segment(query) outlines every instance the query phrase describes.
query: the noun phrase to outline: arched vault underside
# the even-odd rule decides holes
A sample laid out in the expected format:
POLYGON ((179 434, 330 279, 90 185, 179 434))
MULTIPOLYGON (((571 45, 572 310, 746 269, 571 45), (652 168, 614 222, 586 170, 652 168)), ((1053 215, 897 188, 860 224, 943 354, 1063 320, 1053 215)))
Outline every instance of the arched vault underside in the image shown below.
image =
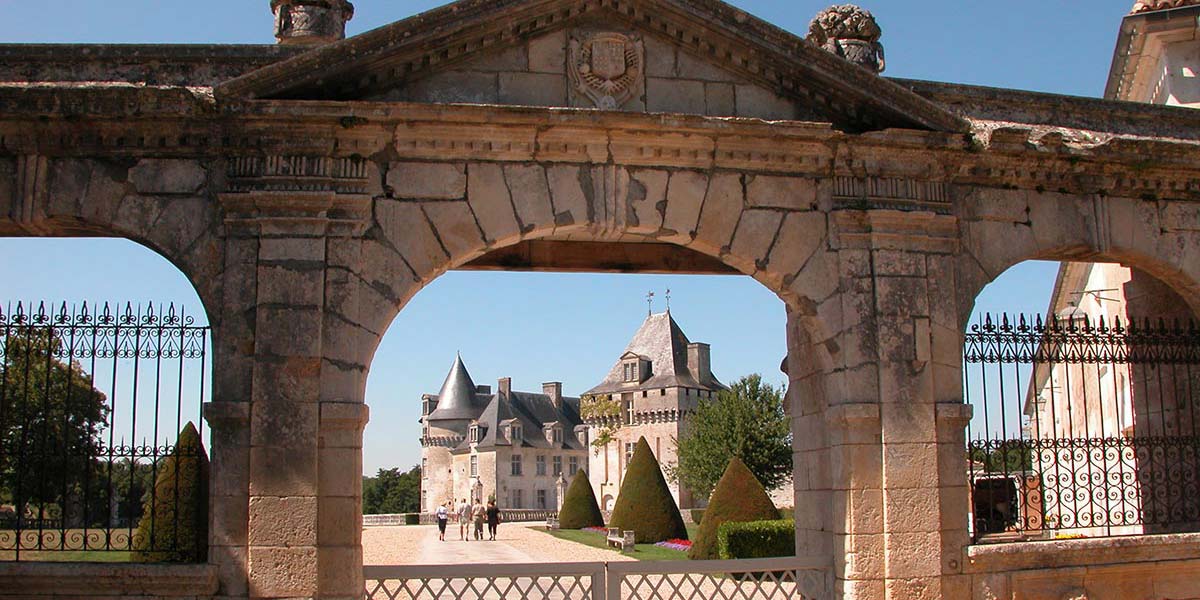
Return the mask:
MULTIPOLYGON (((257 47, 0 47, 0 236, 126 236, 163 253, 195 283, 214 327, 213 461, 211 553, 224 596, 360 596, 360 476, 365 378, 380 336, 415 292, 449 269, 511 269, 748 274, 787 304, 791 412, 796 436, 797 549, 801 554, 827 556, 840 598, 882 598, 886 590, 921 589, 954 598, 973 583, 965 562, 967 489, 961 367, 962 331, 977 292, 1005 269, 1026 259, 1120 260, 1165 280, 1196 308, 1200 303, 1200 114, 1184 110, 941 84, 887 80, 827 56, 805 62, 763 49, 781 42, 746 22, 737 34, 666 12, 721 48, 754 48, 763 65, 681 45, 694 37, 643 35, 648 71, 657 52, 673 52, 673 66, 622 111, 597 111, 569 93, 545 99, 524 88, 559 77, 534 46, 568 36, 587 14, 547 21, 517 36, 475 37, 525 49, 506 67, 468 64, 496 47, 462 45, 469 57, 436 51, 453 77, 398 36, 374 32, 315 50, 257 47), (692 113, 655 95, 690 81, 716 93, 692 113), (496 87, 465 97, 472 80, 460 73, 488 73, 496 87), (717 111, 720 89, 744 99, 717 111)), ((479 24, 460 14, 463 39, 479 24)), ((615 21, 626 33, 646 20, 615 21)))

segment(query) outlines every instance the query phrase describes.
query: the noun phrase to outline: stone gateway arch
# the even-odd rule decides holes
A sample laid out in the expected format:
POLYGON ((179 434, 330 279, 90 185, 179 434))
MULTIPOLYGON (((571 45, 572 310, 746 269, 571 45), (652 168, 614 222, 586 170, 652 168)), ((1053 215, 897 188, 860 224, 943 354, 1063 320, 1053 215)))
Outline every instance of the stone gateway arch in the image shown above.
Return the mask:
MULTIPOLYGON (((838 599, 1013 597, 1025 585, 1090 590, 1078 567, 1054 570, 1031 554, 985 559, 968 552, 968 488, 961 356, 964 327, 978 291, 1008 267, 1031 258, 1120 261, 1159 277, 1196 309, 1200 303, 1200 114, 1164 107, 884 78, 877 28, 830 26, 821 44, 805 41, 716 0, 464 0, 349 39, 340 39, 352 9, 346 0, 274 0, 278 46, 0 46, 0 236, 124 236, 171 259, 197 288, 213 327, 213 402, 204 409, 213 433, 209 566, 219 597, 362 598, 361 453, 366 375, 383 332, 416 291, 450 269, 520 269, 629 272, 743 273, 775 292, 787 306, 789 396, 795 437, 797 553, 826 561, 838 599)), ((1194 545, 1114 554, 1111 561, 1143 578, 1198 558, 1194 545)), ((4 565, 13 581, 33 581, 40 565, 4 565)))

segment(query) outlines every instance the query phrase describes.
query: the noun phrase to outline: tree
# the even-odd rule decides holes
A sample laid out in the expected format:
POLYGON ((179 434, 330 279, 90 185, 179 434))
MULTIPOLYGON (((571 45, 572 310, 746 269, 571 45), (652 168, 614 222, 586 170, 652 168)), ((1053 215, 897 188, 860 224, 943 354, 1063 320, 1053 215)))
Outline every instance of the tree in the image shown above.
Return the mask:
POLYGON ((792 471, 791 431, 784 410, 784 390, 763 382, 760 375, 752 374, 741 378, 728 389, 720 392, 717 398, 701 400, 694 412, 688 416, 684 433, 676 440, 678 463, 668 467, 668 476, 703 497, 707 497, 733 457, 738 457, 762 484, 768 490, 777 488, 786 482, 792 471))
POLYGON ((718 558, 718 532, 721 525, 727 522, 741 522, 775 520, 779 518, 779 514, 762 485, 739 458, 735 457, 730 460, 727 468, 713 491, 698 533, 689 552, 689 558, 695 560, 709 560, 718 558))
POLYGON ((92 458, 100 454, 102 446, 99 435, 106 424, 109 411, 105 395, 94 388, 92 377, 67 356, 71 350, 52 327, 14 327, 6 331, 0 358, 0 494, 19 508, 31 503, 40 504, 77 502, 73 490, 83 489, 93 467, 92 458))
POLYGON ((412 467, 408 472, 401 472, 399 468, 379 469, 375 477, 365 477, 363 485, 363 514, 392 514, 420 512, 420 494, 421 472, 420 465, 412 467))
POLYGON ((134 546, 138 560, 152 562, 204 562, 207 557, 208 540, 209 462, 199 435, 193 423, 188 422, 180 434, 173 451, 158 464, 153 492, 146 498, 145 507, 135 535, 134 546))
POLYGON ((641 437, 628 464, 611 517, 609 527, 635 531, 636 543, 655 543, 671 539, 687 539, 686 527, 656 459, 645 438, 641 437))
POLYGON ((559 515, 560 526, 564 529, 582 529, 586 527, 604 526, 603 516, 595 497, 594 491, 585 470, 578 470, 575 475, 570 486, 566 492, 559 515))

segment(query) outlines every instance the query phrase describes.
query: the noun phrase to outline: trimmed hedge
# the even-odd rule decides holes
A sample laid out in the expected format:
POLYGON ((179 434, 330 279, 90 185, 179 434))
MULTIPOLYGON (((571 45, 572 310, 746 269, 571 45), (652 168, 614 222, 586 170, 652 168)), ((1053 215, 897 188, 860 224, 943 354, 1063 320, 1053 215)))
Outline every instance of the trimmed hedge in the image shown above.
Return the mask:
POLYGON ((693 523, 698 525, 702 523, 703 516, 705 512, 705 509, 691 509, 691 515, 693 523))
POLYGON ((785 507, 779 509, 780 519, 794 519, 794 507, 785 507))
POLYGON ((573 478, 571 484, 565 494, 562 506, 558 516, 560 529, 581 529, 587 527, 600 527, 604 526, 603 516, 596 500, 594 492, 587 474, 585 470, 578 470, 573 478))
POLYGON ((721 560, 765 558, 793 556, 795 551, 795 521, 790 519, 780 520, 741 522, 727 522, 721 525, 718 531, 718 555, 721 560))
POLYGON ((634 531, 637 543, 655 543, 671 539, 688 539, 687 530, 675 501, 663 476, 661 468, 645 438, 641 437, 631 458, 612 513, 609 526, 634 531))
POLYGON ((135 560, 142 562, 176 562, 197 563, 207 561, 208 539, 209 461, 195 426, 190 421, 180 433, 174 450, 158 464, 153 494, 147 494, 143 516, 138 525, 134 540, 135 560))
POLYGON ((406 513, 404 516, 404 521, 405 525, 420 525, 420 513, 406 513))
POLYGON ((733 457, 715 488, 688 557, 694 560, 710 560, 718 558, 718 530, 722 524, 729 522, 743 522, 779 519, 779 514, 760 482, 738 457, 733 457))

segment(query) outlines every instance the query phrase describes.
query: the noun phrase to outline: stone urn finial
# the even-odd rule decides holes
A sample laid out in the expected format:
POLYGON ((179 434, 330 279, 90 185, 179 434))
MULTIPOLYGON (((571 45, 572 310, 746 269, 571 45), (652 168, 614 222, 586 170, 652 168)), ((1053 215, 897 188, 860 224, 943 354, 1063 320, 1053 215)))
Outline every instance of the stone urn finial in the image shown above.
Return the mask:
POLYGON ((811 23, 807 40, 840 57, 878 73, 882 73, 886 67, 883 45, 879 42, 882 32, 872 13, 853 4, 833 5, 818 14, 811 23))
POLYGON ((272 0, 271 7, 275 17, 275 36, 279 44, 290 45, 317 46, 344 39, 346 23, 353 18, 354 8, 350 0, 272 0))

